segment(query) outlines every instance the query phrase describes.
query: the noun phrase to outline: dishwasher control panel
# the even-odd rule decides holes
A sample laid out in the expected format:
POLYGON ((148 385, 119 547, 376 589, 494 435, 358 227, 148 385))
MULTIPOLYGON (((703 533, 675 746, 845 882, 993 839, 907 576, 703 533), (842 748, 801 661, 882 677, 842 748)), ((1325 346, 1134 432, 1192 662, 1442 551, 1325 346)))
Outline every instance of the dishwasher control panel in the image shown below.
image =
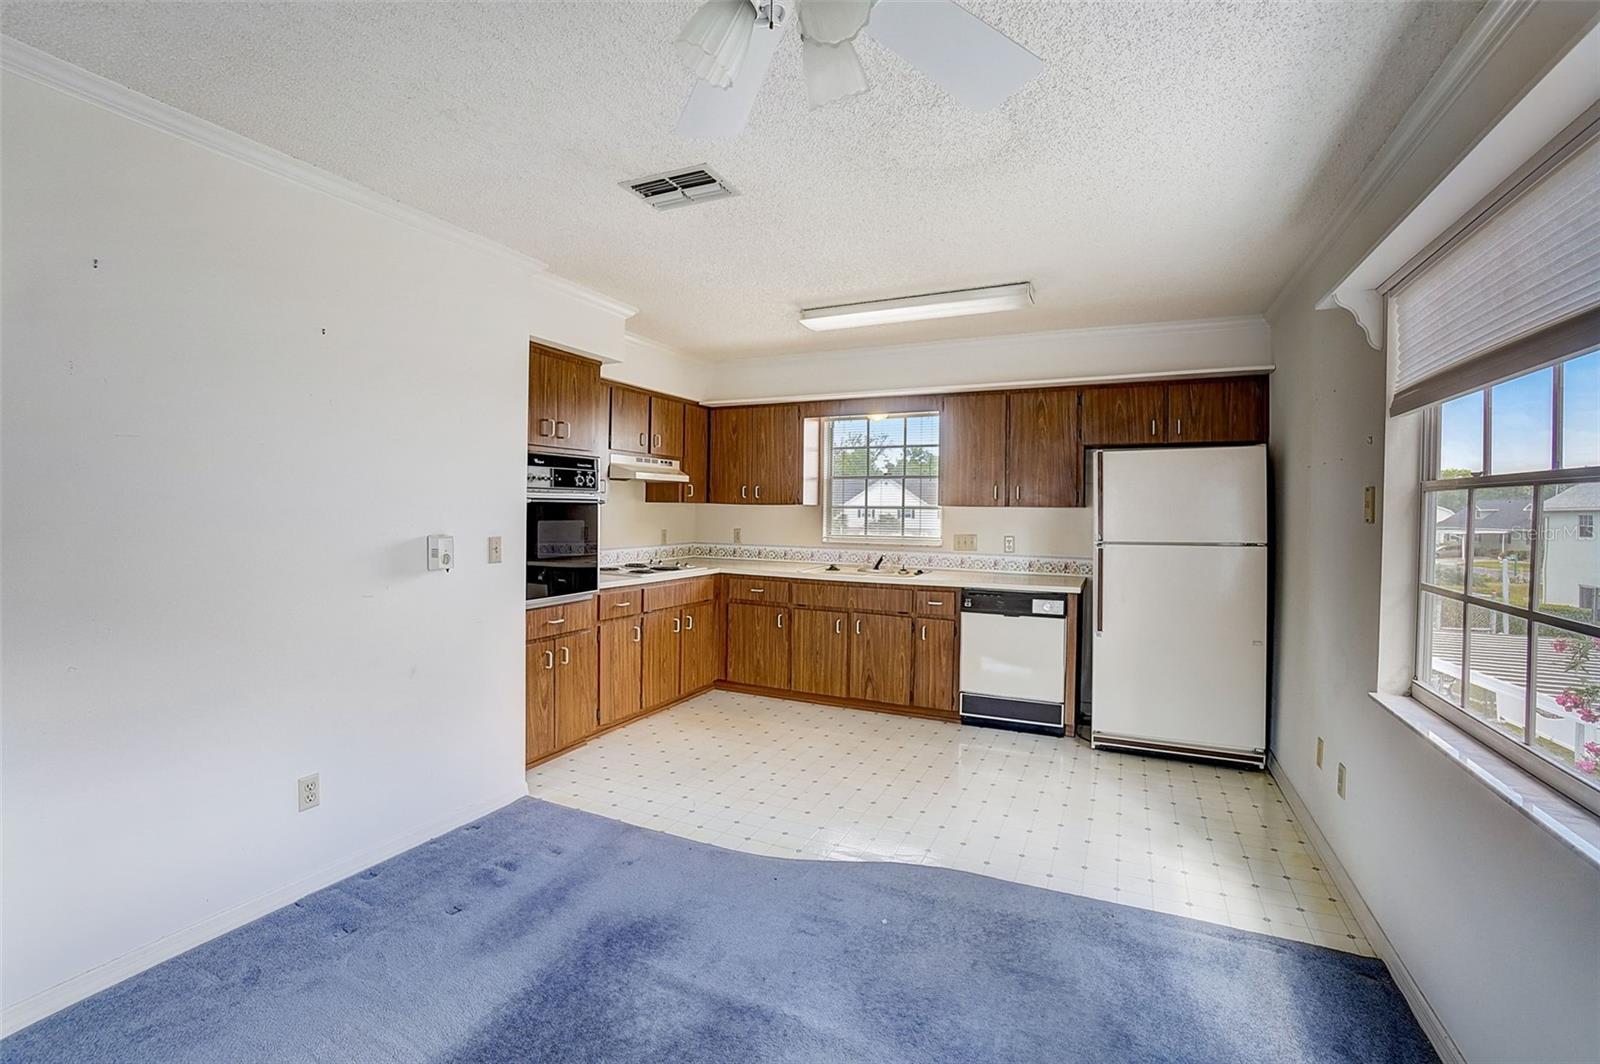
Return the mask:
POLYGON ((1066 596, 1062 594, 1038 594, 1014 591, 989 591, 967 590, 962 595, 962 612, 995 614, 1006 616, 1038 616, 1050 618, 1064 618, 1066 613, 1066 596))

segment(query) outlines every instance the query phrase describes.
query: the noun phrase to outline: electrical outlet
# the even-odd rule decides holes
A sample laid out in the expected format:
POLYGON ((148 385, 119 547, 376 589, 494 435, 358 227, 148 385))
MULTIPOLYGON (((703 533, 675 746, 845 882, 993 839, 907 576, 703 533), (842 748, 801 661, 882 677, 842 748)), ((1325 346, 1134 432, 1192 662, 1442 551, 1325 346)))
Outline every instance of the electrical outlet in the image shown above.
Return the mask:
POLYGON ((955 534, 953 538, 953 548, 957 551, 962 551, 973 552, 977 550, 977 538, 975 534, 955 534))
POLYGON ((298 810, 303 812, 318 806, 320 802, 320 775, 316 773, 300 778, 297 783, 298 795, 298 810))
POLYGON ((742 544, 742 527, 734 527, 732 533, 732 540, 734 544, 742 544))
POLYGON ((1320 769, 1323 765, 1324 747, 1324 739, 1319 736, 1316 741, 1315 762, 1316 766, 1320 769))
POLYGON ((1337 775, 1336 790, 1338 795, 1341 799, 1346 797, 1346 768, 1343 763, 1339 763, 1337 767, 1337 775))
POLYGON ((1016 539, 1014 535, 1005 535, 1003 538, 1003 552, 1007 554, 1015 553, 1016 547, 1016 539))
POLYGON ((498 536, 492 536, 488 538, 488 564, 502 564, 503 558, 502 537, 498 536))

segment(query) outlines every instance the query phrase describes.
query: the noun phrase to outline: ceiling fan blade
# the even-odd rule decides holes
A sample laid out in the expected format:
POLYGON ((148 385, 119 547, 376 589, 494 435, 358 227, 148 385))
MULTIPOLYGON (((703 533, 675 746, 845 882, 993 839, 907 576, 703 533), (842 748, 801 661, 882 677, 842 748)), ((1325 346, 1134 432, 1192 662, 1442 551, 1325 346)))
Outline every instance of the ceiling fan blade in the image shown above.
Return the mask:
POLYGON ((732 137, 745 129, 756 95, 764 80, 778 45, 792 19, 785 18, 770 30, 764 19, 758 19, 745 57, 731 85, 725 89, 698 82, 686 103, 676 131, 684 137, 732 137))
POLYGON ((871 12, 866 33, 923 72, 960 103, 977 110, 987 110, 997 106, 1039 73, 1043 65, 1042 60, 952 0, 878 0, 871 12))

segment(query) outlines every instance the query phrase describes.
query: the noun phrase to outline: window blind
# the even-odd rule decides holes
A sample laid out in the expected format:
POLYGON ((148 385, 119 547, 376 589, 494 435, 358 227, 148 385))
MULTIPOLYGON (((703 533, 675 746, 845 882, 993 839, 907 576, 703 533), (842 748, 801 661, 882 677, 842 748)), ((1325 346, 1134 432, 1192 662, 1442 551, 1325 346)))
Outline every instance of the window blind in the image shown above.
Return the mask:
POLYGON ((1398 414, 1477 388, 1600 342, 1600 139, 1591 139, 1538 182, 1424 266, 1389 295, 1395 369, 1393 413, 1398 414))

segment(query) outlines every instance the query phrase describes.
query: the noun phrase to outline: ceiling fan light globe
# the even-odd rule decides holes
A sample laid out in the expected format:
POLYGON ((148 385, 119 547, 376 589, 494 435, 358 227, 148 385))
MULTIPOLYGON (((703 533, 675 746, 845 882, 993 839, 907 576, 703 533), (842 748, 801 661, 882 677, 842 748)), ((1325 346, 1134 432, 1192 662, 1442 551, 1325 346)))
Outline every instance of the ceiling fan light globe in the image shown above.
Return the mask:
POLYGON ((797 0, 797 9, 803 39, 825 44, 838 44, 852 41, 867 24, 874 0, 797 0))
POLYGON ((868 85, 857 54, 852 44, 848 42, 831 45, 807 39, 803 41, 802 63, 809 101, 812 108, 818 108, 844 98, 866 92, 868 85))
POLYGON ((718 88, 726 88, 732 84, 742 65, 749 48, 756 19, 748 0, 709 0, 694 13, 675 43, 675 47, 681 59, 697 77, 718 88))

